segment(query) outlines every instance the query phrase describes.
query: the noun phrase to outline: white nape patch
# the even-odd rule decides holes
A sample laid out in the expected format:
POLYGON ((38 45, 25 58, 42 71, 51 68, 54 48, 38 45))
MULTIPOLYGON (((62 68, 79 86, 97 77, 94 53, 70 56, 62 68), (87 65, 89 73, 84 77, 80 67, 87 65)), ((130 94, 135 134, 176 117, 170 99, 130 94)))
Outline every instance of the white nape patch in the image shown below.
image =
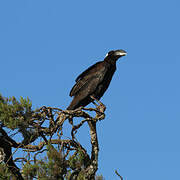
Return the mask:
POLYGON ((106 58, 108 56, 108 52, 105 56, 106 58))

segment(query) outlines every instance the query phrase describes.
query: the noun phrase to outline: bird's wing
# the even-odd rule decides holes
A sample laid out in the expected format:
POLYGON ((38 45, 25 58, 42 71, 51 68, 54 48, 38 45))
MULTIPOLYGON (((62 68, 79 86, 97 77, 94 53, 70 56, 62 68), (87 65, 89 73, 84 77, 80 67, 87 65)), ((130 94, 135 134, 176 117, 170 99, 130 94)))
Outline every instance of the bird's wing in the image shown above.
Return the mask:
POLYGON ((73 96, 77 94, 78 92, 83 91, 88 91, 84 94, 91 94, 97 87, 100 82, 102 82, 103 79, 107 71, 107 67, 102 65, 104 64, 103 63, 104 62, 98 62, 86 70, 78 76, 76 83, 73 87, 70 92, 70 96, 73 96), (102 63, 103 64, 99 64, 101 63, 102 63))
POLYGON ((100 61, 91 66, 83 72, 77 77, 75 81, 77 82, 89 73, 90 71, 98 66, 98 64, 100 64, 104 61, 100 61))

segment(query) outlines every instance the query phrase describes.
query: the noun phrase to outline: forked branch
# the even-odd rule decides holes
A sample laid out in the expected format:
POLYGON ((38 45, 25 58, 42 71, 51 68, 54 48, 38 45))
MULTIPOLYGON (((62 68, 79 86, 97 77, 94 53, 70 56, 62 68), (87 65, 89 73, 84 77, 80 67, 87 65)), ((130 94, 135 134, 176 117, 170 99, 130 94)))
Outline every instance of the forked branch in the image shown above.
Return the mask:
MULTIPOLYGON (((75 110, 63 110, 59 108, 47 107, 44 106, 36 110, 31 112, 31 116, 28 117, 28 121, 23 121, 22 126, 20 125, 20 131, 24 138, 21 142, 16 142, 4 131, 2 127, 0 129, 2 137, 6 139, 10 148, 14 147, 15 148, 22 149, 23 151, 33 155, 35 153, 34 157, 30 160, 28 160, 24 157, 17 157, 18 161, 35 163, 37 155, 45 152, 47 146, 50 145, 56 147, 57 151, 64 154, 63 156, 65 163, 66 167, 63 168, 71 167, 70 163, 68 159, 69 155, 74 156, 81 152, 83 155, 83 166, 78 166, 74 169, 71 170, 71 174, 70 178, 73 179, 79 175, 80 173, 84 172, 86 179, 95 179, 95 174, 98 168, 98 156, 99 150, 97 132, 96 127, 96 123, 100 120, 104 119, 105 115, 104 113, 106 108, 103 104, 92 97, 98 104, 94 103, 96 108, 87 108, 81 107, 75 110), (89 155, 84 147, 80 143, 77 139, 76 133, 87 121, 90 132, 91 146, 91 154, 89 155), (70 118, 74 118, 77 117, 81 117, 82 119, 79 123, 75 123, 72 127, 71 124, 69 130, 71 133, 71 137, 67 138, 64 138, 64 123, 70 118), (93 117, 91 112, 96 112, 93 117)), ((24 120, 24 117, 17 117, 24 120)), ((18 172, 15 173, 20 173, 17 167, 18 172)))

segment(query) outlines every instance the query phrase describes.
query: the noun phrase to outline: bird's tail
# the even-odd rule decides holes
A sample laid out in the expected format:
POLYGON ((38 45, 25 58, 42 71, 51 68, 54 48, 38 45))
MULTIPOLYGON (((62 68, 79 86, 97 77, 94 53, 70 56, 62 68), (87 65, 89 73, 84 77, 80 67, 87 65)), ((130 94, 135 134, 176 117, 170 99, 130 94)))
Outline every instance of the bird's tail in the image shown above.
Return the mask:
POLYGON ((75 109, 73 105, 70 104, 67 108, 67 110, 74 110, 75 109))
POLYGON ((67 110, 75 110, 77 107, 77 100, 76 102, 75 97, 71 102, 69 106, 68 105, 67 110))

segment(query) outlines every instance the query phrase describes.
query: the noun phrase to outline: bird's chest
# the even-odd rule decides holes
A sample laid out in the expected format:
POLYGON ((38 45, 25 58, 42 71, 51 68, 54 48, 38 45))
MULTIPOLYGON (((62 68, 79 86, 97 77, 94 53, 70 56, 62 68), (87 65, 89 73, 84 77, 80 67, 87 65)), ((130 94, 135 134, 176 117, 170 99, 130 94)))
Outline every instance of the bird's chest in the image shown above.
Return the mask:
POLYGON ((109 85, 115 72, 116 68, 117 67, 112 66, 114 67, 111 67, 107 73, 106 73, 102 82, 103 86, 107 88, 109 85))
POLYGON ((107 89, 108 88, 113 76, 116 69, 115 65, 114 67, 110 67, 107 72, 104 76, 103 80, 98 86, 96 90, 96 97, 99 98, 102 96, 103 96, 103 95, 107 89))

